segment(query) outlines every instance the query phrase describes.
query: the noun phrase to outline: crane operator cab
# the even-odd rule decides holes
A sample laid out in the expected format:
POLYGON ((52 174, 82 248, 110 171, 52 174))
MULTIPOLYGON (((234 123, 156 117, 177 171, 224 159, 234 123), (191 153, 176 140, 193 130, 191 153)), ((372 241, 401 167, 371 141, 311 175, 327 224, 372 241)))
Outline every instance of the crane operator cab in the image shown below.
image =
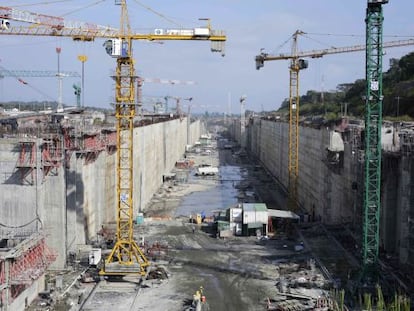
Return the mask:
POLYGON ((118 39, 110 39, 105 41, 103 45, 106 51, 106 53, 112 57, 116 58, 121 57, 128 57, 128 42, 124 40, 118 39))

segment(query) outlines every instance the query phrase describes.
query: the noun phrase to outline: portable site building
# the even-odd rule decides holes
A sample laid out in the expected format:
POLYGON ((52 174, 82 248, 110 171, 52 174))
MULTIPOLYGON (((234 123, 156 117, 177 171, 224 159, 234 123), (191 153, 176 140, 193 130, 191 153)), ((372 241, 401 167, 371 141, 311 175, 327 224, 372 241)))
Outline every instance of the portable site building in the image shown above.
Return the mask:
POLYGON ((268 213, 267 207, 265 203, 243 203, 243 235, 253 235, 251 234, 260 235, 267 235, 268 213))

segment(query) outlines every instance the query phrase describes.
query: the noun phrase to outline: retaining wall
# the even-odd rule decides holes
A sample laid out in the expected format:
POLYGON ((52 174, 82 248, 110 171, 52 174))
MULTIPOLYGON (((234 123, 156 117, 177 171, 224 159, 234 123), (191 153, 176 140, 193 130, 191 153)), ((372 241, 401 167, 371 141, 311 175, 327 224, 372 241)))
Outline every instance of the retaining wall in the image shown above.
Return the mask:
MULTIPOLYGON (((319 220, 327 224, 335 224, 348 223, 356 236, 360 236, 362 231, 363 193, 363 153, 355 142, 349 137, 344 139, 344 151, 342 157, 341 164, 332 165, 328 159, 326 149, 329 145, 330 135, 330 129, 323 127, 319 129, 307 127, 299 127, 299 161, 298 198, 302 213, 307 213, 311 219, 319 220)), ((381 249, 399 258, 400 263, 414 265, 414 227, 414 156, 408 154, 384 152, 382 164, 382 196, 380 238, 381 249)), ((249 119, 249 123, 246 129, 247 143, 246 147, 250 154, 258 159, 282 186, 286 190, 288 186, 288 140, 289 126, 286 122, 262 120, 258 118, 249 119)), ((233 125, 233 135, 240 142, 240 125, 236 120, 233 125)), ((285 199, 279 202, 279 208, 287 208, 285 199)))
MULTIPOLYGON (((20 143, 23 138, 0 138, 0 190, 2 197, 0 204, 0 232, 2 237, 7 237, 7 233, 23 235, 41 229, 46 233, 48 246, 55 251, 58 256, 51 268, 60 269, 65 267, 68 253, 72 251, 76 253, 81 246, 94 240, 103 224, 116 222, 116 152, 101 151, 93 161, 85 161, 85 153, 73 152, 66 164, 55 168, 45 177, 40 162, 40 151, 41 139, 36 139, 36 158, 30 178, 34 175, 32 183, 22 183, 21 172, 17 167, 20 151, 20 143)), ((184 153, 187 142, 187 118, 153 124, 134 129, 134 157, 133 190, 134 214, 147 209, 151 198, 161 185, 163 174, 170 172, 177 161, 184 153)), ((193 144, 200 137, 204 130, 204 126, 199 120, 190 124, 189 134, 193 144)))

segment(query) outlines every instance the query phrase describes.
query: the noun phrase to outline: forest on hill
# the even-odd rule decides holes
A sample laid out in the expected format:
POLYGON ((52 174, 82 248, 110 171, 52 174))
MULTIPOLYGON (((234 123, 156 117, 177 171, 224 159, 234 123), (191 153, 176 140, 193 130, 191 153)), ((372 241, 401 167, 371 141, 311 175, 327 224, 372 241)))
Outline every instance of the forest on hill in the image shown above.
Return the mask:
MULTIPOLYGON (((365 79, 359 79, 351 83, 344 83, 337 86, 336 90, 321 92, 310 90, 304 95, 300 96, 300 115, 304 117, 311 116, 323 116, 327 119, 334 119, 344 114, 346 109, 347 115, 356 117, 363 118, 365 102, 364 97, 366 90, 366 83, 365 79)), ((384 97, 383 104, 383 115, 385 119, 394 120, 413 120, 414 118, 414 86, 414 51, 404 56, 400 59, 391 59, 389 70, 383 73, 383 93, 384 97)), ((281 108, 277 111, 281 113, 288 111, 289 103, 289 99, 284 99, 281 108)))

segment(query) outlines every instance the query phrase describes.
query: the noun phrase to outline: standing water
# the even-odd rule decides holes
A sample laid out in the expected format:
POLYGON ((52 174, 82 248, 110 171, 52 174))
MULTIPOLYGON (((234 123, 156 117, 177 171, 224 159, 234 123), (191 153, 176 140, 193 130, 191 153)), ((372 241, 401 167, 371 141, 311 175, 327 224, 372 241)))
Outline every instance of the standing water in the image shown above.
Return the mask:
POLYGON ((234 187, 241 179, 240 167, 236 166, 221 166, 219 169, 219 175, 214 177, 200 177, 192 175, 189 180, 190 183, 195 181, 193 179, 213 178, 217 179, 217 184, 213 187, 207 190, 194 192, 184 197, 176 210, 176 216, 187 216, 191 214, 203 213, 207 216, 211 215, 213 211, 224 210, 237 204, 237 189, 234 187))

